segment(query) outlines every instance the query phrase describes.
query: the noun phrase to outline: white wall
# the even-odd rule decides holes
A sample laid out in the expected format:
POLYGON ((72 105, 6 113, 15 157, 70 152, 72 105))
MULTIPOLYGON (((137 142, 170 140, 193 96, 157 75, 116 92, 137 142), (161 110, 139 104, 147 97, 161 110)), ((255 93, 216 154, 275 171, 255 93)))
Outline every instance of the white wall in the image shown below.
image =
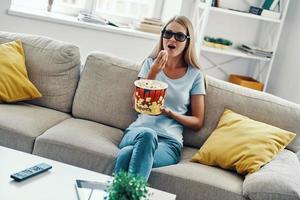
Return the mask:
POLYGON ((271 73, 269 85, 268 92, 297 103, 300 104, 300 91, 299 87, 300 85, 300 52, 299 54, 300 46, 300 0, 291 0, 288 12, 282 34, 278 49, 278 53, 275 58, 275 62, 271 73))
POLYGON ((167 21, 175 15, 179 15, 177 14, 180 13, 182 2, 184 0, 164 0, 163 12, 161 17, 162 21, 167 21))
POLYGON ((133 61, 140 62, 149 54, 155 45, 156 40, 151 39, 137 38, 133 36, 129 36, 117 34, 109 32, 100 31, 65 25, 49 22, 36 20, 8 15, 7 10, 10 4, 10 0, 0 0, 0 31, 19 32, 31 34, 42 35, 72 43, 80 47, 81 54, 84 58, 90 51, 102 51, 116 55, 133 61))

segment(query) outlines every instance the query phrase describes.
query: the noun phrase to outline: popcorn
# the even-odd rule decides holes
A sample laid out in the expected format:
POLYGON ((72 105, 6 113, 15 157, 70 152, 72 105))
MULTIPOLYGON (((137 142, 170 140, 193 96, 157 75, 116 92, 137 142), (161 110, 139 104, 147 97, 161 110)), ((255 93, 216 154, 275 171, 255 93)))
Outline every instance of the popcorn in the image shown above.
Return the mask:
POLYGON ((142 79, 134 82, 135 86, 135 109, 136 111, 144 114, 157 115, 161 113, 160 109, 164 104, 164 98, 166 94, 166 90, 168 86, 166 83, 160 81, 154 80, 142 79))
POLYGON ((144 79, 140 79, 140 80, 135 81, 135 85, 140 88, 151 90, 158 90, 165 89, 167 88, 167 84, 163 82, 155 80, 144 79))

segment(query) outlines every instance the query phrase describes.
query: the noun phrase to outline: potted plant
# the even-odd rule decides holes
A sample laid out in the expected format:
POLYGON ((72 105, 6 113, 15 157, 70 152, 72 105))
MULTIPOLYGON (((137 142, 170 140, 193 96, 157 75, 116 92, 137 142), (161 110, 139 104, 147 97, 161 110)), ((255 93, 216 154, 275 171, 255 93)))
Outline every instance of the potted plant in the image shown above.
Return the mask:
POLYGON ((130 173, 129 173, 123 171, 116 173, 114 178, 113 181, 109 185, 107 189, 108 196, 104 198, 107 200, 142 200, 147 199, 149 198, 148 187, 147 189, 148 184, 147 183, 143 177, 136 176, 130 173))

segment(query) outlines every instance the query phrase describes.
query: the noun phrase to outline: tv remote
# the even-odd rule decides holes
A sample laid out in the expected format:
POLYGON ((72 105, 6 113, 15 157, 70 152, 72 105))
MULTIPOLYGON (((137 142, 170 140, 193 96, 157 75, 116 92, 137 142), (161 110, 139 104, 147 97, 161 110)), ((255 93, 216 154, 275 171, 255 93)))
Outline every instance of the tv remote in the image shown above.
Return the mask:
POLYGON ((41 163, 39 164, 34 166, 21 171, 14 174, 9 177, 13 178, 15 181, 19 182, 34 176, 46 171, 52 168, 53 167, 45 163, 41 163))

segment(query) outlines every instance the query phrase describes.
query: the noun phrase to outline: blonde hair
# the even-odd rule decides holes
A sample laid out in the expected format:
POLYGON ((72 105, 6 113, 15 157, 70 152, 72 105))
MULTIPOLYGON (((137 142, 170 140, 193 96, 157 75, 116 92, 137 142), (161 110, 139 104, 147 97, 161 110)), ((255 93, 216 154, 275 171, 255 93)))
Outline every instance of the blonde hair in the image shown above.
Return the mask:
MULTIPOLYGON (((195 39, 194 30, 191 22, 187 17, 183 16, 175 16, 169 20, 164 27, 163 30, 165 30, 168 25, 173 22, 176 22, 186 28, 187 32, 187 36, 188 34, 190 37, 187 41, 187 46, 184 51, 184 60, 188 65, 192 65, 194 67, 201 69, 201 66, 196 55, 195 43, 195 39)), ((155 47, 150 55, 151 58, 155 59, 160 51, 163 50, 163 38, 161 33, 161 35, 159 41, 155 47)))

